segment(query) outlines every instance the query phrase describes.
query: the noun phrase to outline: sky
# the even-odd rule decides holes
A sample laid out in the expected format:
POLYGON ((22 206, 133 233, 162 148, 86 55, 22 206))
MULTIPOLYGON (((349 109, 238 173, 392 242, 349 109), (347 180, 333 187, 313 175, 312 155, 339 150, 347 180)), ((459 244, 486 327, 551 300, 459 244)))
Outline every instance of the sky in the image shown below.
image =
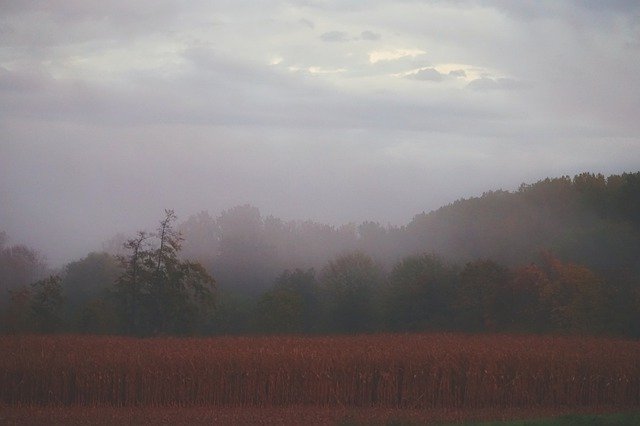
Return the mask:
POLYGON ((168 207, 182 219, 206 209, 214 215, 233 206, 250 203, 266 215, 336 224, 369 220, 400 225, 409 222, 415 214, 493 189, 515 190, 521 183, 589 171, 607 175, 640 170, 640 1, 555 0, 273 1, 73 0, 0 0, 0 228, 15 242, 38 248, 53 266, 85 255, 115 234, 153 228, 168 207))

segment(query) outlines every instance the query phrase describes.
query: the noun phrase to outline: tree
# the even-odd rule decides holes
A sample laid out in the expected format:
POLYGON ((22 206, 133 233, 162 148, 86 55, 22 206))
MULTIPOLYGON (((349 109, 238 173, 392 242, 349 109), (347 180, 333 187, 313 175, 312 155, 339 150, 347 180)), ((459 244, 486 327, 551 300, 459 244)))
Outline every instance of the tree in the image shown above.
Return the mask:
POLYGON ((549 279, 545 271, 533 262, 532 264, 515 269, 512 274, 511 284, 512 292, 512 308, 511 308, 517 331, 536 332, 540 332, 548 330, 550 326, 550 311, 547 305, 543 303, 542 296, 543 292, 549 285, 549 279))
POLYGON ((242 205, 222 212, 217 220, 218 230, 220 234, 219 248, 220 252, 217 258, 216 276, 220 279, 222 286, 250 294, 255 294, 268 288, 281 269, 276 266, 277 261, 275 248, 266 238, 264 221, 258 209, 250 205, 242 205))
POLYGON ((98 253, 92 252, 82 259, 67 264, 62 277, 62 281, 68 312, 68 317, 74 330, 85 332, 96 332, 105 333, 118 331, 119 326, 115 312, 116 308, 109 293, 119 276, 123 272, 117 258, 105 252, 98 253))
POLYGON ((33 322, 33 317, 31 309, 32 290, 27 286, 23 286, 9 291, 9 303, 7 307, 2 313, 2 331, 10 333, 21 333, 33 331, 34 327, 33 322))
POLYGON ((494 331, 509 324, 513 318, 511 312, 512 300, 510 288, 510 278, 508 269, 491 260, 478 260, 467 263, 460 275, 460 285, 457 291, 455 306, 457 315, 464 329, 474 331, 494 331))
POLYGON ((147 246, 147 241, 150 237, 146 232, 140 231, 135 238, 129 239, 124 244, 124 248, 129 252, 128 256, 123 255, 117 256, 124 272, 117 279, 115 285, 115 294, 125 325, 125 332, 129 334, 141 333, 144 324, 148 322, 148 316, 145 312, 148 304, 148 285, 150 280, 149 271, 152 266, 150 250, 147 246))
POLYGON ((607 331, 617 334, 621 334, 637 338, 640 337, 640 271, 628 267, 627 269, 615 271, 609 271, 605 277, 605 288, 607 293, 610 298, 609 311, 606 319, 607 331))
POLYGON ((120 302, 128 333, 139 334, 180 333, 190 333, 201 331, 210 318, 214 305, 215 281, 199 263, 181 260, 178 256, 181 249, 182 236, 173 227, 176 217, 172 210, 165 210, 165 216, 161 221, 156 234, 138 233, 137 237, 129 240, 125 245, 130 254, 120 258, 124 271, 117 280, 115 294, 120 302), (152 238, 156 240, 156 247, 149 242, 152 238))
POLYGON ((45 279, 36 282, 31 285, 33 292, 31 300, 31 308, 36 330, 43 333, 51 333, 59 330, 63 324, 63 315, 64 299, 62 295, 62 281, 60 277, 55 274, 45 279))
MULTIPOLYGON (((5 294, 9 290, 14 290, 29 285, 35 281, 45 276, 46 266, 44 261, 40 254, 34 250, 24 245, 7 245, 8 237, 4 232, 0 232, 0 294, 5 294)), ((4 305, 3 300, 7 300, 3 297, 0 297, 0 307, 4 305)))
POLYGON ((382 269, 367 255, 361 252, 355 252, 337 258, 329 263, 323 270, 320 279, 320 290, 326 323, 330 331, 345 332, 350 333, 368 331, 375 329, 375 320, 374 295, 379 290, 383 276, 382 269))
POLYGON ((420 330, 451 327, 450 320, 450 311, 456 283, 456 273, 454 269, 446 265, 436 255, 425 254, 418 256, 413 256, 405 258, 394 267, 389 277, 388 284, 385 290, 383 300, 385 314, 387 325, 393 330, 420 330))
POLYGON ((215 259, 219 255, 220 247, 221 232, 215 219, 206 210, 191 216, 185 221, 178 226, 178 230, 185 239, 181 252, 184 257, 197 261, 207 268, 211 267, 216 263, 215 259))
POLYGON ((258 302, 256 310, 256 318, 259 330, 270 332, 279 332, 298 333, 314 331, 317 319, 317 287, 314 269, 305 270, 297 269, 293 271, 286 270, 278 277, 273 287, 261 296, 258 302))
POLYGON ((66 297, 69 303, 77 306, 81 306, 95 299, 102 297, 107 290, 112 287, 114 283, 122 272, 116 258, 107 253, 90 252, 85 258, 67 264, 65 268, 62 282, 66 297))
POLYGON ((117 307, 114 300, 108 297, 101 297, 89 301, 80 307, 74 318, 75 321, 74 328, 79 331, 84 333, 99 334, 116 334, 122 329, 121 320, 117 314, 117 307))
POLYGON ((543 266, 549 278, 547 286, 543 288, 542 299, 549 307, 551 314, 551 320, 557 329, 575 332, 599 332, 604 330, 608 301, 604 286, 604 281, 595 273, 585 266, 571 263, 564 263, 549 253, 543 253, 543 266))

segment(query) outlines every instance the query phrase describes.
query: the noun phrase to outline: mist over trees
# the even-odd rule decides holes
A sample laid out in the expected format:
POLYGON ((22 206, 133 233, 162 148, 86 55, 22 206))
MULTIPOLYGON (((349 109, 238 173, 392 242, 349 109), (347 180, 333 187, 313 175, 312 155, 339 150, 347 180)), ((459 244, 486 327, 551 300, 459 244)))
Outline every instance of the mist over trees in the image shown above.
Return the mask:
POLYGON ((132 334, 136 335, 214 333, 340 333, 437 330, 600 333, 640 336, 640 172, 606 177, 587 173, 572 177, 553 178, 520 187, 516 192, 496 191, 458 201, 432 212, 418 214, 404 227, 368 222, 337 227, 309 221, 285 221, 271 216, 263 217, 257 208, 249 205, 237 206, 214 216, 205 210, 180 222, 169 210, 155 233, 141 232, 132 238, 118 236, 104 247, 110 252, 92 253, 51 273, 35 250, 22 246, 8 244, 8 237, 0 233, 0 290, 5 295, 0 306, 3 331, 65 331, 132 334))
POLYGON ((430 213, 417 215, 406 227, 406 236, 413 239, 413 250, 434 250, 446 257, 464 262, 479 258, 489 258, 511 265, 532 261, 532 255, 542 250, 550 250, 563 258, 589 265, 601 270, 631 266, 638 266, 638 250, 640 246, 640 173, 626 174, 608 177, 584 173, 577 176, 548 179, 529 185, 524 184, 514 193, 504 191, 488 192, 477 198, 461 200, 430 213))
POLYGON ((258 209, 249 205, 239 206, 222 212, 217 218, 204 211, 187 219, 178 226, 185 238, 184 255, 199 261, 213 274, 221 287, 253 292, 266 290, 284 269, 321 269, 326 262, 341 254, 356 251, 367 253, 385 268, 389 269, 402 258, 423 253, 436 253, 448 261, 463 264, 481 257, 511 266, 533 262, 541 251, 550 251, 564 259, 587 265, 601 271, 637 268, 640 244, 640 173, 607 177, 590 174, 548 179, 529 185, 524 184, 515 192, 498 191, 488 192, 479 197, 460 200, 429 213, 418 214, 405 226, 393 226, 370 222, 335 227, 308 221, 283 221, 272 216, 262 217, 258 209))
MULTIPOLYGON (((13 245, 9 244, 9 239, 6 233, 0 231, 0 293, 5 294, 9 291, 15 290, 30 284, 46 274, 46 265, 41 255, 36 251, 24 245, 13 245)), ((5 305, 6 299, 7 298, 0 298, 0 306, 5 305)))

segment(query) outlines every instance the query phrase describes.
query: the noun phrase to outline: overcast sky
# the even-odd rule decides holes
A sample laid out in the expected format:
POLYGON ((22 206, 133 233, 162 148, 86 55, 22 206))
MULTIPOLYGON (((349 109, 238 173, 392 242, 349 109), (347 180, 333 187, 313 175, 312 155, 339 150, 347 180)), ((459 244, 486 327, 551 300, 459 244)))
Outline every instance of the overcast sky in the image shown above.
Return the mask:
POLYGON ((588 171, 608 174, 640 170, 640 2, 595 0, 307 1, 34 0, 0 1, 0 227, 16 242, 24 242, 42 251, 53 265, 82 256, 116 233, 154 227, 165 208, 174 208, 181 219, 205 209, 213 213, 249 202, 263 211, 286 219, 310 219, 335 224, 368 220, 404 225, 416 214, 491 189, 516 189, 521 182, 588 171))

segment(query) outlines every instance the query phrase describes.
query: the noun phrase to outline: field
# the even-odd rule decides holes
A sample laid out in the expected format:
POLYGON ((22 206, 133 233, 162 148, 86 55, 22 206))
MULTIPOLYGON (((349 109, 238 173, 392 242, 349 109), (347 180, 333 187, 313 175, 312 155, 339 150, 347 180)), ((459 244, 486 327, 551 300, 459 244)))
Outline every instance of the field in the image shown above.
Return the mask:
POLYGON ((97 419, 150 418, 148 413, 155 412, 156 423, 185 421, 192 414, 194 422, 232 423, 233 418, 242 423, 286 423, 330 423, 351 417, 367 422, 398 418, 441 421, 468 419, 512 418, 576 412, 607 412, 640 408, 640 342, 599 338, 440 334, 412 334, 326 337, 275 337, 160 338, 146 339, 88 336, 0 336, 0 421, 20 423, 21 418, 52 420, 70 424, 93 417, 97 419))

